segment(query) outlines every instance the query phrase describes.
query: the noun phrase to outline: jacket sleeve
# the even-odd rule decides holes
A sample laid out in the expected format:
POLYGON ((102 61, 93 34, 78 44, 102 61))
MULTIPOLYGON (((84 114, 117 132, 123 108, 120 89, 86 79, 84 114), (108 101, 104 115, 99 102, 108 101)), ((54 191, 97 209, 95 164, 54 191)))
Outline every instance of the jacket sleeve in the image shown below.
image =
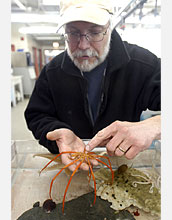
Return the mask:
POLYGON ((63 122, 59 120, 55 110, 55 107, 51 93, 48 83, 48 80, 46 76, 46 65, 41 72, 40 76, 36 82, 34 89, 29 101, 28 105, 25 110, 24 114, 29 131, 30 129, 37 140, 39 140, 39 143, 45 147, 52 153, 59 153, 59 151, 55 141, 53 141, 47 140, 46 135, 49 131, 52 131, 59 128, 66 128, 71 129, 70 126, 63 122))
POLYGON ((160 111, 161 109, 161 61, 159 58, 155 58, 157 59, 154 59, 154 64, 152 70, 152 71, 147 74, 145 74, 146 76, 145 75, 144 85, 141 94, 142 98, 140 100, 140 105, 143 107, 141 108, 145 110, 147 109, 155 111, 160 111))

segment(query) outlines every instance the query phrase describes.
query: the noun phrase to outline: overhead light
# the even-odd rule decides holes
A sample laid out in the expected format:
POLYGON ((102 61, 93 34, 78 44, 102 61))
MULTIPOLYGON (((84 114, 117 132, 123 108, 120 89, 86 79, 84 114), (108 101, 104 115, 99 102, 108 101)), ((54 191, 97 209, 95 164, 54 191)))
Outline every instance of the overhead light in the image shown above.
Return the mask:
POLYGON ((23 34, 56 34, 57 29, 56 27, 48 26, 32 26, 30 27, 23 27, 19 28, 19 32, 23 34))
POLYGON ((25 10, 26 10, 26 7, 18 0, 14 0, 14 1, 20 9, 25 10))
POLYGON ((57 40, 61 40, 62 37, 60 36, 45 36, 47 37, 43 36, 38 36, 34 38, 37 40, 44 40, 42 41, 47 40, 56 41, 57 40))
POLYGON ((53 47, 57 49, 59 47, 59 43, 57 42, 53 42, 53 47))
POLYGON ((44 50, 44 54, 47 56, 51 56, 49 57, 55 56, 61 53, 62 52, 64 51, 60 49, 61 50, 54 49, 52 50, 44 50))
POLYGON ((59 5, 60 4, 60 0, 42 0, 42 4, 45 5, 59 5))

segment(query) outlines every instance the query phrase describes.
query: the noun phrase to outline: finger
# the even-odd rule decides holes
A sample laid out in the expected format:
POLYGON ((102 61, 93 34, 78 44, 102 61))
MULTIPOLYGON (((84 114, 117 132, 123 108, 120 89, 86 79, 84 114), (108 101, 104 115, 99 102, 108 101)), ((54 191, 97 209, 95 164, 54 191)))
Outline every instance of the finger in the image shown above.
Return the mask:
POLYGON ((102 141, 99 145, 99 146, 103 146, 102 147, 106 145, 112 138, 113 137, 111 137, 107 138, 107 139, 102 141))
POLYGON ((114 135, 112 139, 107 143, 107 147, 109 151, 115 151, 117 150, 117 146, 118 148, 124 141, 124 146, 126 143, 126 147, 127 146, 131 144, 127 143, 128 141, 127 137, 128 135, 128 128, 124 127, 121 127, 121 125, 119 126, 118 124, 118 126, 116 133, 114 133, 114 135), (120 126, 120 128, 118 131, 118 127, 119 129, 120 126))
MULTIPOLYGON (((70 154, 62 154, 61 157, 62 162, 65 166, 66 165, 72 162, 73 161, 75 161, 70 159, 70 154)), ((68 167, 71 171, 74 171, 78 163, 79 162, 77 162, 73 164, 68 167)))
POLYGON ((90 163, 94 166, 98 166, 99 164, 99 162, 98 161, 94 159, 90 159, 90 163))
MULTIPOLYGON (((85 171, 89 170, 89 167, 87 163, 82 163, 80 167, 80 169, 85 170, 85 171)), ((94 159, 91 159, 89 160, 92 165, 94 166, 98 166, 99 164, 99 162, 98 161, 94 159)))
POLYGON ((49 132, 48 132, 46 136, 48 140, 57 140, 58 139, 60 135, 60 131, 56 130, 53 131, 49 132))
POLYGON ((126 147, 126 145, 124 149, 124 147, 121 147, 121 145, 117 147, 115 151, 115 155, 118 156, 123 156, 127 151, 128 149, 129 151, 130 146, 126 147))
POLYGON ((106 140, 110 138, 112 135, 112 130, 110 126, 107 127, 101 130, 91 139, 86 147, 86 150, 89 151, 93 150, 95 147, 99 146, 102 142, 106 142, 106 140))
POLYGON ((126 140, 125 140, 120 143, 122 144, 118 144, 120 145, 116 148, 115 153, 116 156, 120 156, 124 155, 131 146, 131 144, 126 140))
POLYGON ((125 154, 125 156, 127 159, 131 159, 135 158, 140 151, 138 147, 136 146, 131 146, 125 154))
POLYGON ((88 171, 89 169, 89 168, 88 164, 84 163, 82 163, 80 167, 81 170, 88 171))
POLYGON ((102 131, 104 130, 100 131, 90 140, 86 146, 86 151, 88 151, 88 152, 92 150, 97 146, 100 145, 103 140, 100 138, 98 138, 102 136, 100 135, 104 132, 102 131))
POLYGON ((107 154, 110 156, 115 156, 115 152, 113 151, 108 151, 107 149, 107 154))
POLYGON ((106 147, 108 151, 115 152, 116 148, 122 143, 124 137, 122 136, 124 135, 119 135, 119 133, 115 134, 115 136, 107 143, 106 147))

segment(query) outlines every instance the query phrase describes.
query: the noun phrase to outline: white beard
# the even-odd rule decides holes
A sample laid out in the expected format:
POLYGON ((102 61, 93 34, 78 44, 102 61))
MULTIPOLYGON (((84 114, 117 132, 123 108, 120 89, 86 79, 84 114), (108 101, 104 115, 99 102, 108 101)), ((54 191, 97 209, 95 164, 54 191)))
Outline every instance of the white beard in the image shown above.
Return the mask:
POLYGON ((69 56, 74 63, 78 68, 79 69, 84 72, 88 72, 90 71, 103 62, 106 58, 108 54, 110 48, 110 44, 111 36, 109 33, 109 37, 107 42, 105 46, 103 54, 100 57, 97 52, 97 51, 92 48, 93 49, 87 49, 83 51, 83 50, 78 49, 72 53, 71 54, 70 50, 68 46, 68 42, 66 45, 67 49, 67 52, 69 56), (95 56, 96 58, 96 59, 93 63, 89 63, 89 61, 87 60, 83 60, 80 64, 76 58, 78 57, 82 57, 83 56, 88 56, 90 57, 95 56))

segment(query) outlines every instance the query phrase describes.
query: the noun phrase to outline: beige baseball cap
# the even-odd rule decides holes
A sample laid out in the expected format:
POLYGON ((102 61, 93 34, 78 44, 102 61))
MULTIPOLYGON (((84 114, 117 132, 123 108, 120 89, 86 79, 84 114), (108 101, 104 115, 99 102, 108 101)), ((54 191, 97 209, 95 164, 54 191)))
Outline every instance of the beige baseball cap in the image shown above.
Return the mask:
POLYGON ((61 0, 60 3, 60 19, 58 25, 58 30, 65 24, 75 21, 84 21, 97 24, 100 25, 106 25, 109 20, 111 16, 114 12, 113 1, 111 0, 61 0))

